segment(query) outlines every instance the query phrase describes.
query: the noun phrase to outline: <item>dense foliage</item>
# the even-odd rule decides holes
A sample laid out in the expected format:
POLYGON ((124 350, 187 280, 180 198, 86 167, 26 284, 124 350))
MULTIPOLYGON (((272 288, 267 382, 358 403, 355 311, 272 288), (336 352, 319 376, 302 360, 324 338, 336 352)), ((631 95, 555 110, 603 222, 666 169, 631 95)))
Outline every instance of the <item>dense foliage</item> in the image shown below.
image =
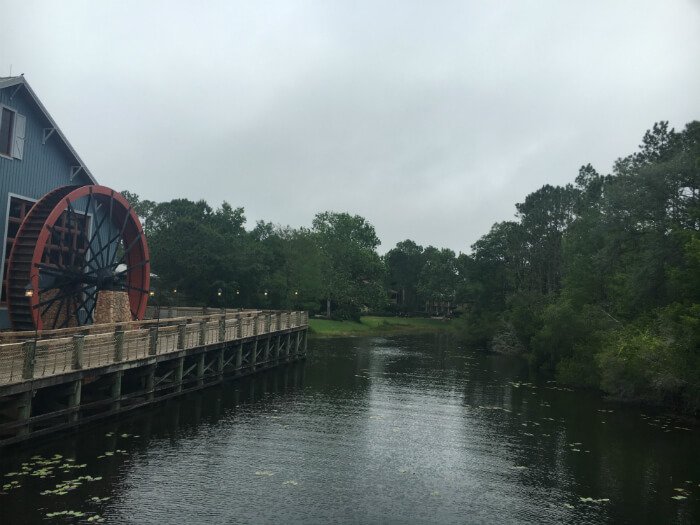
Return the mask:
POLYGON ((181 199, 157 204, 123 192, 142 218, 149 242, 160 302, 306 309, 340 319, 357 318, 362 310, 408 314, 432 311, 432 305, 459 304, 466 325, 464 337, 470 344, 527 356, 534 369, 548 373, 569 384, 599 387, 618 396, 659 400, 695 410, 700 408, 700 123, 692 122, 680 133, 661 121, 645 134, 639 151, 615 162, 611 175, 600 175, 590 164, 581 168, 574 182, 563 187, 546 185, 516 204, 516 220, 497 223, 464 254, 402 240, 382 258, 377 253, 379 241, 373 227, 362 217, 330 212, 317 213, 311 228, 285 228, 262 222, 246 231, 244 210, 225 204, 214 210, 206 202, 181 199))
POLYGON ((557 378, 568 383, 600 387, 618 396, 662 400, 698 410, 700 403, 700 122, 693 122, 677 133, 662 121, 645 134, 639 151, 615 162, 611 175, 601 175, 590 165, 582 167, 574 184, 558 187, 544 186, 517 205, 517 221, 498 223, 472 247, 472 254, 465 259, 464 287, 460 292, 460 300, 465 303, 469 321, 468 340, 498 350, 527 353, 534 367, 555 373, 557 378))
POLYGON ((159 203, 141 199, 135 194, 124 190, 125 195, 140 217, 148 239, 156 300, 163 305, 207 305, 214 306, 320 310, 335 318, 357 318, 362 309, 381 309, 385 306, 384 265, 376 250, 379 243, 374 228, 361 217, 342 213, 324 212, 316 215, 311 229, 282 227, 259 221, 250 232, 243 228, 246 221, 243 208, 233 208, 225 201, 219 209, 214 209, 205 202, 180 199, 159 203))

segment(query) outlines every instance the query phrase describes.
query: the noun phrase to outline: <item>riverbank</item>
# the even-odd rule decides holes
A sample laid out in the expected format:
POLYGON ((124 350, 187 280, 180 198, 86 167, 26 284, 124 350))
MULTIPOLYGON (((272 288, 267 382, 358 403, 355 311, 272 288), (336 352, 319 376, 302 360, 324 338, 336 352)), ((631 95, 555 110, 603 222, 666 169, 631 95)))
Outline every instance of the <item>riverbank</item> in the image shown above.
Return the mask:
POLYGON ((313 337, 343 337, 385 335, 433 333, 444 331, 454 331, 461 322, 457 319, 409 318, 397 317, 363 316, 359 322, 351 321, 338 321, 323 319, 309 319, 309 334, 313 337))

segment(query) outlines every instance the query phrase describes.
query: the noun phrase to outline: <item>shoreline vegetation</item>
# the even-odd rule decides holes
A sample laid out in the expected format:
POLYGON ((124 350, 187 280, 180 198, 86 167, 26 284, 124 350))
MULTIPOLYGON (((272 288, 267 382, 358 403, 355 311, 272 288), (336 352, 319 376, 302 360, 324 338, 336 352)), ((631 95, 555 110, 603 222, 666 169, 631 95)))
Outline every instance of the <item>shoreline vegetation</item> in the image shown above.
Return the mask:
POLYGON ((333 320, 318 318, 309 318, 310 335, 316 338, 351 337, 364 337, 394 335, 419 334, 435 333, 446 331, 457 333, 462 321, 458 319, 446 319, 409 317, 361 316, 359 321, 349 320, 333 320))
POLYGON ((123 193, 141 219, 147 236, 158 304, 180 304, 309 311, 311 315, 324 315, 329 320, 313 319, 311 328, 316 335, 376 335, 444 330, 443 322, 408 316, 427 312, 447 316, 458 308, 460 319, 446 322, 466 347, 518 355, 527 360, 534 374, 551 377, 561 384, 596 389, 616 398, 665 405, 689 413, 700 414, 700 122, 694 120, 678 132, 660 121, 644 134, 638 151, 616 160, 609 173, 600 173, 588 163, 564 185, 544 185, 514 205, 515 217, 495 224, 465 252, 419 244, 407 238, 380 256, 380 241, 372 224, 363 217, 343 212, 318 212, 309 227, 292 228, 261 221, 247 230, 244 211, 225 202, 218 208, 184 199, 153 203, 127 191, 123 193), (388 317, 360 316, 364 310, 388 317))

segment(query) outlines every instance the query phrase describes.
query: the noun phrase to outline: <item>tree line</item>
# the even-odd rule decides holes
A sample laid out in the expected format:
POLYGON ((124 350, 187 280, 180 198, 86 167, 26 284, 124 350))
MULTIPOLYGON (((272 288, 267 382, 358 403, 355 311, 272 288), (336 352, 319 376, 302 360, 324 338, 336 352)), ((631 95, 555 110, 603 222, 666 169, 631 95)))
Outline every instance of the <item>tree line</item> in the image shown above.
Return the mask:
POLYGON ((455 254, 450 250, 429 247, 425 249, 408 240, 400 243, 384 257, 376 252, 380 242, 372 225, 363 217, 346 213, 324 212, 316 214, 310 228, 293 228, 260 221, 250 231, 245 228, 246 220, 243 208, 234 208, 226 201, 218 208, 213 208, 203 200, 176 199, 159 203, 141 198, 132 192, 124 191, 124 195, 139 216, 148 240, 155 298, 162 305, 202 305, 229 307, 252 307, 282 309, 303 309, 335 319, 359 319, 361 312, 419 314, 425 310, 424 302, 435 299, 455 300, 455 254))
POLYGON ((617 396, 667 402, 693 410, 700 409, 700 122, 691 122, 679 133, 662 121, 645 133, 639 151, 615 161, 611 174, 601 175, 590 164, 582 167, 573 183, 565 186, 543 186, 516 205, 516 220, 497 223, 472 246, 472 254, 464 259, 464 286, 460 300, 466 305, 467 339, 473 344, 487 345, 496 350, 526 354, 534 368, 554 373, 559 380, 571 384, 601 388, 617 396))
POLYGON ((123 192, 141 218, 148 239, 158 298, 162 303, 302 309, 340 319, 356 319, 362 311, 413 314, 430 311, 431 305, 459 305, 457 313, 464 318, 464 337, 468 344, 526 356, 534 369, 553 374, 564 383, 602 388, 619 396, 662 400, 697 409, 700 403, 700 122, 690 122, 681 132, 670 128, 662 121, 645 133, 638 151, 616 161, 610 174, 599 174, 591 164, 582 167, 572 184, 541 187, 516 205, 515 220, 498 222, 464 254, 403 240, 381 257, 377 251, 380 242, 372 225, 361 216, 326 211, 316 215, 309 229, 285 227, 261 221, 248 231, 244 211, 225 202, 218 208, 185 199, 157 203, 123 192))

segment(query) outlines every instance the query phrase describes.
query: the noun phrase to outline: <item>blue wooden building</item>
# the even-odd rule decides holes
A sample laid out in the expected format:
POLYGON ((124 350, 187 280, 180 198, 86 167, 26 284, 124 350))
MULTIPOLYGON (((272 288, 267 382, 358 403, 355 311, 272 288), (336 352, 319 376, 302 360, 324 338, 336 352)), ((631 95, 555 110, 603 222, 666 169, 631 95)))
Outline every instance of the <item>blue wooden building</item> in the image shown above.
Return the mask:
POLYGON ((0 301, 0 329, 7 328, 9 324, 6 303, 7 260, 20 224, 33 203, 55 188, 68 185, 97 184, 93 176, 23 76, 10 77, 0 77, 0 230, 4 236, 2 245, 1 272, 3 277, 0 301))

